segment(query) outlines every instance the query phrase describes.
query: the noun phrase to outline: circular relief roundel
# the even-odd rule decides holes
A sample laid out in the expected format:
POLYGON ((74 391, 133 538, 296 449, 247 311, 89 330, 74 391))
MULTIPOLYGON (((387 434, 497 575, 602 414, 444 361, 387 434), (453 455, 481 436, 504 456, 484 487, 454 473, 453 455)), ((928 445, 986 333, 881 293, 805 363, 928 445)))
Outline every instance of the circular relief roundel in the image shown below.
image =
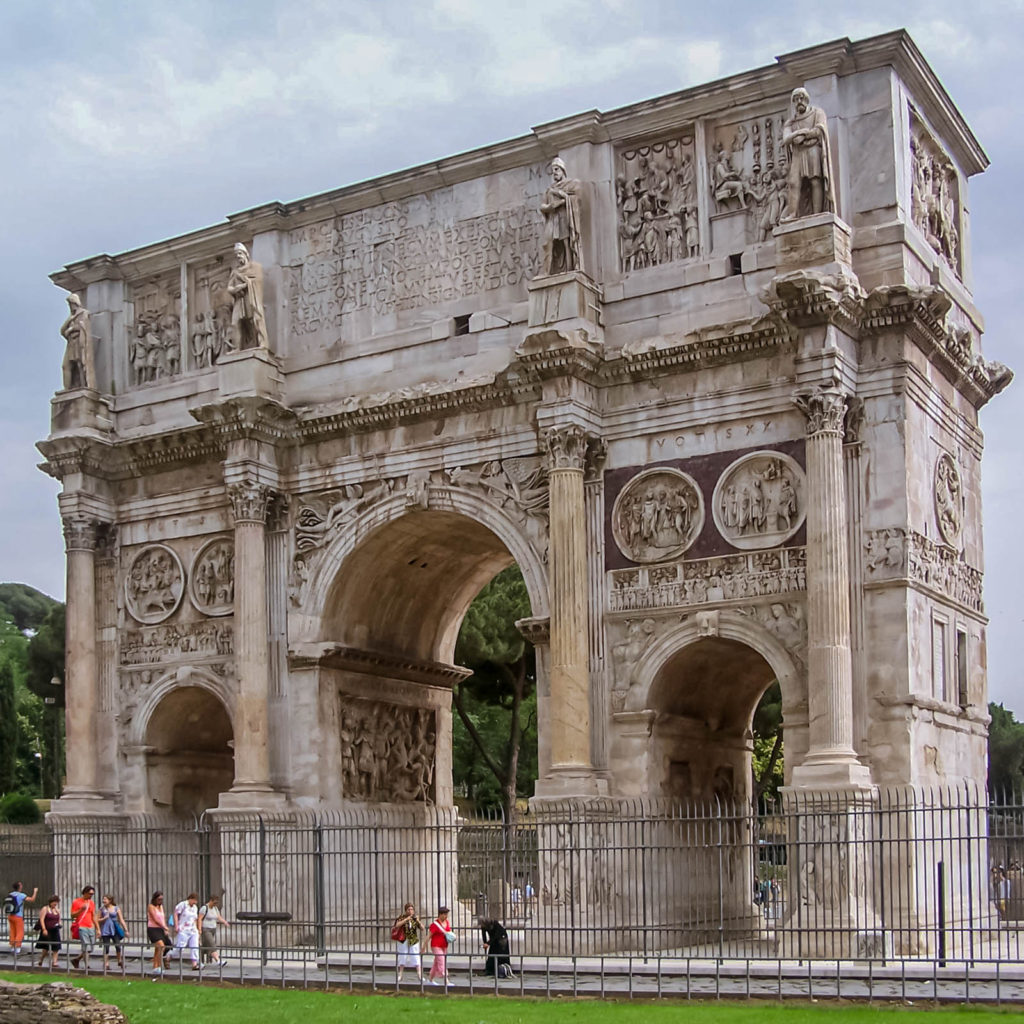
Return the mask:
POLYGON ((936 462, 934 482, 934 498, 937 523, 942 538, 952 547, 959 548, 965 518, 965 499, 960 474, 955 461, 948 453, 942 453, 936 462))
POLYGON ((207 542, 198 552, 193 562, 189 578, 189 595, 192 603, 200 612, 212 616, 232 614, 234 603, 234 543, 231 537, 220 537, 207 542))
POLYGON ((183 596, 185 579, 181 561, 171 548, 162 544, 155 544, 142 549, 131 562, 124 586, 127 609, 136 620, 145 624, 155 624, 163 621, 175 612, 183 596))
POLYGON ((613 535, 620 550, 626 557, 636 562, 654 562, 672 559, 680 555, 690 547, 702 529, 704 521, 704 504, 700 490, 693 478, 679 470, 668 468, 657 468, 642 472, 629 481, 620 493, 613 507, 612 520, 613 535))
POLYGON ((725 540, 736 548, 750 550, 774 547, 782 544, 794 535, 804 521, 806 511, 805 476, 801 467, 791 457, 775 451, 759 451, 747 455, 732 463, 721 476, 714 490, 712 514, 719 531, 725 540))

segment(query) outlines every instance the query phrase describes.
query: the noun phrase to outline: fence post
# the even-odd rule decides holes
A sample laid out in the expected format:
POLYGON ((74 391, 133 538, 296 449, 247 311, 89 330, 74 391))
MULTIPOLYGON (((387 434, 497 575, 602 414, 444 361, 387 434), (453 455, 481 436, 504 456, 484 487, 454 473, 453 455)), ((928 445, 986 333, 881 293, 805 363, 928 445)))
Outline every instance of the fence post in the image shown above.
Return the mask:
POLYGON ((938 954, 940 966, 946 966, 946 924, 945 901, 945 884, 944 861, 939 860, 937 864, 937 898, 938 902, 937 913, 938 937, 938 954))
MULTIPOLYGON (((266 827, 263 817, 259 814, 259 854, 260 876, 260 911, 266 911, 267 907, 266 853, 266 827)), ((267 950, 267 922, 265 918, 260 923, 261 945, 261 964, 266 965, 268 961, 267 950)))
POLYGON ((323 829, 321 820, 318 814, 314 831, 314 865, 315 941, 318 955, 326 956, 325 899, 323 838, 323 829))

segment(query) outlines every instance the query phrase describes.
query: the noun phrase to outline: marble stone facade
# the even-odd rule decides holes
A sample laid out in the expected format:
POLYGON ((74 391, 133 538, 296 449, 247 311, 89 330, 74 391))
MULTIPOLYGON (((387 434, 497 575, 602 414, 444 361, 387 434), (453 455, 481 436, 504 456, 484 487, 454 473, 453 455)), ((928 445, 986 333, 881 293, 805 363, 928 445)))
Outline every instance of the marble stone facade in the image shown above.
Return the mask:
POLYGON ((59 479, 68 555, 68 779, 57 813, 236 812, 395 804, 451 806, 451 694, 455 637, 468 602, 501 567, 518 562, 533 606, 523 631, 538 648, 540 763, 537 797, 747 798, 750 787, 750 718, 762 690, 777 678, 783 691, 787 783, 796 791, 848 789, 861 802, 874 786, 984 781, 987 727, 978 410, 1009 381, 1009 370, 984 360, 971 292, 967 179, 986 168, 986 155, 907 36, 897 33, 858 43, 843 41, 780 57, 774 66, 629 107, 554 121, 521 138, 291 204, 269 203, 173 241, 71 264, 52 277, 88 309, 95 380, 56 393, 44 469, 59 479), (827 125, 831 164, 823 213, 787 210, 787 121, 795 88, 806 88, 813 117, 827 125))

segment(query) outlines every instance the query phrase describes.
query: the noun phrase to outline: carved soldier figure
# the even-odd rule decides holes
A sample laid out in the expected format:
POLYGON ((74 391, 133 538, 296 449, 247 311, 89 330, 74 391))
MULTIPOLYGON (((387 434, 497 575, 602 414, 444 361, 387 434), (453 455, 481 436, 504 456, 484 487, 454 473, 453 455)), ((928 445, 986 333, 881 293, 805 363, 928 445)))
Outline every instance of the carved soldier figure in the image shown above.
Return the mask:
POLYGON ((552 163, 552 183, 546 191, 540 210, 545 220, 543 251, 543 274, 550 275, 576 270, 583 271, 581 240, 581 184, 577 179, 568 179, 565 163, 557 156, 552 163))
POLYGON ((94 360, 93 343, 90 332, 88 311, 84 308, 78 295, 73 293, 66 297, 70 312, 59 331, 66 341, 66 348, 62 366, 64 388, 96 388, 96 378, 94 360))
POLYGON ((227 282, 227 291, 232 295, 231 328, 231 349, 235 351, 251 348, 269 349, 269 344, 263 306, 263 267, 252 260, 246 247, 243 243, 236 243, 234 247, 236 263, 227 282))
POLYGON ((835 201, 826 114, 821 108, 811 106, 809 95, 805 89, 798 87, 791 95, 792 113, 784 124, 782 141, 787 153, 789 172, 787 210, 782 220, 792 220, 801 217, 835 210, 835 201))

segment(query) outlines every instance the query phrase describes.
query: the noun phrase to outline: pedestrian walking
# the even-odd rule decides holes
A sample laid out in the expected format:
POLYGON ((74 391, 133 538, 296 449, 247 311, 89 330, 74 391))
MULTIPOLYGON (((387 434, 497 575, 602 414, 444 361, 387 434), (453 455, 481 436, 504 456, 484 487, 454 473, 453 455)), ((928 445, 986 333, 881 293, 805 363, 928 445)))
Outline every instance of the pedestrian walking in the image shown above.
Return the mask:
POLYGON ((408 967, 415 969, 418 978, 422 983, 422 960, 420 952, 420 934, 426 930, 415 912, 414 904, 408 902, 403 909, 403 913, 396 919, 392 928, 392 937, 398 941, 397 969, 397 982, 401 982, 404 969, 408 967))
POLYGON ((203 962, 210 963, 222 963, 219 953, 217 935, 217 929, 221 924, 226 928, 231 927, 220 909, 218 897, 212 895, 199 911, 200 941, 203 962))
POLYGON ((446 961, 449 945, 457 939, 448 919, 450 911, 448 907, 441 905, 436 918, 429 927, 430 947, 433 957, 429 978, 432 984, 437 985, 447 984, 448 973, 446 961))
POLYGON ((24 936, 24 904, 29 903, 34 903, 39 889, 34 887, 31 896, 25 894, 21 881, 17 881, 12 884, 11 890, 4 900, 4 913, 7 917, 9 928, 9 943, 15 957, 20 954, 24 936))
POLYGON ((107 894, 102 897, 99 914, 100 934, 103 950, 103 969, 105 974, 108 970, 109 952, 111 944, 114 948, 118 966, 124 968, 124 962, 122 949, 124 940, 128 933, 127 926, 113 896, 107 894))
POLYGON ((38 967, 42 967, 48 954, 50 957, 50 970, 56 968, 58 955, 62 947, 61 926, 61 917, 59 909, 60 896, 52 894, 47 901, 47 905, 40 910, 38 921, 39 938, 34 945, 41 953, 38 967))
POLYGON ((147 938, 154 945, 153 962, 153 973, 160 976, 163 972, 163 960, 164 950, 172 944, 167 931, 167 925, 164 907, 164 897, 162 891, 155 891, 151 897, 151 901, 147 907, 147 938))
POLYGON ((174 911, 175 945, 176 950, 188 949, 191 960, 192 970, 200 970, 198 919, 199 914, 198 901, 198 894, 194 892, 189 894, 187 898, 175 906, 174 911))
POLYGON ((81 896, 73 901, 70 909, 71 919, 71 938, 79 941, 80 953, 71 959, 72 965, 77 969, 85 960, 85 967, 87 971, 92 950, 96 944, 96 907, 93 898, 95 890, 90 884, 81 890, 81 896))

